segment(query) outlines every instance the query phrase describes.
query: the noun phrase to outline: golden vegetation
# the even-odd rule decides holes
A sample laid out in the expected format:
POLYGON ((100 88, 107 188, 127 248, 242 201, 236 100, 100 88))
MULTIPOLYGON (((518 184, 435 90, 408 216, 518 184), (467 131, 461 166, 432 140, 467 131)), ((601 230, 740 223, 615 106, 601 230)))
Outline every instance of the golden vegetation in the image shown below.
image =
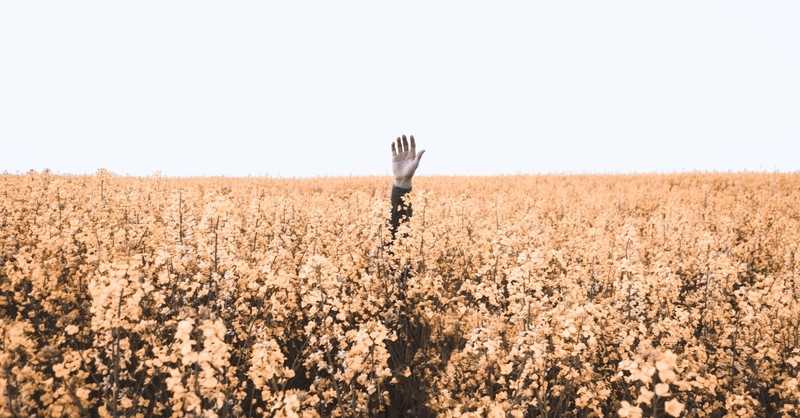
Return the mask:
POLYGON ((800 357, 800 256, 800 174, 703 174, 620 176, 556 176, 473 178, 418 178, 411 196, 415 217, 402 226, 393 245, 387 225, 390 181, 380 177, 300 180, 123 178, 100 172, 94 176, 55 176, 45 173, 0 177, 0 416, 363 416, 412 414, 418 416, 761 416, 798 414, 800 357))

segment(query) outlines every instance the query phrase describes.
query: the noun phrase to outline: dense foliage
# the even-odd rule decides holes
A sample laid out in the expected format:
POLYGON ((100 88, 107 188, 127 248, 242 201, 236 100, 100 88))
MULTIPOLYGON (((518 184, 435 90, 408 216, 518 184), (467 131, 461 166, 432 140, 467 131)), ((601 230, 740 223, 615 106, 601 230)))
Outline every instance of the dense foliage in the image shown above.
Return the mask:
POLYGON ((125 178, 102 171, 93 176, 55 176, 46 172, 0 176, 0 416, 393 416, 744 416, 795 415, 800 404, 800 288, 800 174, 702 174, 603 176, 535 176, 417 179, 411 196, 415 216, 400 228, 394 241, 387 226, 389 181, 380 177, 294 180, 205 178, 201 179, 125 178))

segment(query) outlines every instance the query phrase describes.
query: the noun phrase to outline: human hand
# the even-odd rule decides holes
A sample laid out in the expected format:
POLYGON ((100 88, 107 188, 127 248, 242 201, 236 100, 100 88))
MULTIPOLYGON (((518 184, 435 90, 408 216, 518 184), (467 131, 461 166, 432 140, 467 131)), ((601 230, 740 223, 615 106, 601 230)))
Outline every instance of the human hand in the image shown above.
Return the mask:
POLYGON ((396 143, 392 141, 392 167, 395 180, 394 185, 401 188, 410 189, 412 185, 411 181, 415 172, 419 165, 420 160, 425 151, 425 149, 416 154, 416 145, 413 135, 410 136, 410 146, 407 138, 403 134, 401 142, 401 137, 397 138, 396 143))

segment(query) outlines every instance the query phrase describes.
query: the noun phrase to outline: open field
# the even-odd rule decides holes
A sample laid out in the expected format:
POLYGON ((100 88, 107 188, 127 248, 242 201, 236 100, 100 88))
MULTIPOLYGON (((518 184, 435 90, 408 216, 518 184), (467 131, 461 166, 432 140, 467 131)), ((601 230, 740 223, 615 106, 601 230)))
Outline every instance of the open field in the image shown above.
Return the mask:
POLYGON ((0 416, 380 416, 626 416, 782 416, 799 414, 800 402, 800 174, 706 174, 597 176, 440 177, 416 179, 411 197, 415 216, 402 227, 393 243, 388 227, 390 179, 384 178, 342 178, 297 180, 124 178, 101 172, 93 176, 0 175, 0 416))

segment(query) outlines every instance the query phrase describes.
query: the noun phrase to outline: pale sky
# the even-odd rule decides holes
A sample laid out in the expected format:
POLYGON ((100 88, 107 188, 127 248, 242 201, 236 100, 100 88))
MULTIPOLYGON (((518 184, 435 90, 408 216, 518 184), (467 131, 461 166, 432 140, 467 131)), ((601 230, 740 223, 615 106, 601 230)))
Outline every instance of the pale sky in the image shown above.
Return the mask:
POLYGON ((102 167, 118 174, 184 176, 205 175, 294 177, 390 174, 390 143, 399 133, 414 134, 420 148, 427 149, 418 173, 428 175, 714 171, 799 171, 800 162, 800 1, 481 1, 358 1, 226 2, 160 1, 6 1, 0 3, 0 171, 19 172, 48 168, 57 173, 92 173, 102 167))

